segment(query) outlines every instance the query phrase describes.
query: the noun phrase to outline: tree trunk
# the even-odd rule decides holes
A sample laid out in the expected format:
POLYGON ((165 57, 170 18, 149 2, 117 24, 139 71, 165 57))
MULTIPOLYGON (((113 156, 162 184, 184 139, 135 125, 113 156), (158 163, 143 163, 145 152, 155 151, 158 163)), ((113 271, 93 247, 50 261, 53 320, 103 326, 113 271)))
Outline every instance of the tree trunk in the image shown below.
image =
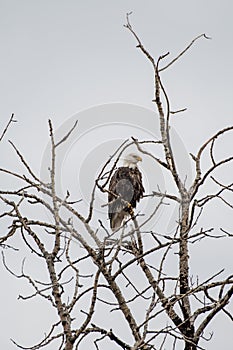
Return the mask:
POLYGON ((65 345, 64 350, 73 350, 73 342, 72 342, 68 340, 67 340, 65 345))
MULTIPOLYGON (((191 342, 194 337, 195 331, 193 323, 191 319, 191 309, 189 297, 187 294, 190 288, 189 285, 189 259, 188 244, 189 222, 189 211, 190 201, 187 193, 183 193, 182 196, 181 211, 180 234, 180 265, 179 263, 180 269, 180 294, 184 296, 181 301, 181 306, 184 319, 184 330, 183 334, 185 339, 189 339, 191 342)), ((195 350, 197 346, 187 341, 185 345, 185 350, 195 350)))
POLYGON ((189 343, 191 342, 187 342, 186 341, 184 350, 197 350, 197 345, 195 344, 189 343))

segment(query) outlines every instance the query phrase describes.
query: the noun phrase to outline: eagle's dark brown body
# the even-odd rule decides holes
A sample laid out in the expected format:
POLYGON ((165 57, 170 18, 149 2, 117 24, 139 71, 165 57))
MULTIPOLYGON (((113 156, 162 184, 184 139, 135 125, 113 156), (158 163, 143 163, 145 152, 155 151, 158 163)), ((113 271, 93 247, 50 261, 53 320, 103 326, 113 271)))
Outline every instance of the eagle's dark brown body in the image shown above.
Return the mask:
POLYGON ((113 231, 119 228, 122 224, 124 217, 128 215, 130 211, 130 207, 135 208, 137 203, 142 197, 144 192, 144 188, 142 182, 142 177, 141 173, 137 167, 133 168, 127 167, 121 167, 116 170, 111 179, 109 187, 109 193, 108 197, 109 207, 108 205, 109 211, 110 226, 113 231), (118 198, 115 196, 119 196, 118 198))

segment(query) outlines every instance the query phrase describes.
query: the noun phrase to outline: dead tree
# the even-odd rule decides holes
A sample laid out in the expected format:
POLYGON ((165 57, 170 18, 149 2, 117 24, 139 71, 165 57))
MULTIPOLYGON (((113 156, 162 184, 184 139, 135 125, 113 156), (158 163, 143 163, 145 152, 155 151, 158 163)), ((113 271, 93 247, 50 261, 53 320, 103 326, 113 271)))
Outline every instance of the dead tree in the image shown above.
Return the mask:
MULTIPOLYGON (((88 215, 84 216, 79 209, 79 201, 71 200, 69 191, 64 198, 59 197, 56 190, 56 155, 61 144, 65 142, 76 125, 60 140, 55 139, 52 122, 49 121, 51 152, 50 180, 47 184, 37 176, 17 147, 10 142, 25 170, 23 174, 7 169, 0 168, 1 173, 19 180, 15 189, 1 189, 0 198, 6 209, 1 215, 9 220, 8 232, 0 239, 1 244, 15 240, 22 240, 35 260, 44 270, 44 280, 38 280, 26 272, 26 262, 22 262, 21 273, 17 274, 9 265, 7 258, 7 251, 3 250, 3 262, 7 270, 16 277, 27 280, 32 288, 32 294, 25 296, 19 295, 20 299, 42 298, 56 310, 56 319, 43 339, 39 343, 29 347, 12 340, 16 346, 22 349, 40 349, 55 342, 58 350, 84 349, 91 343, 98 349, 102 349, 106 346, 116 349, 165 349, 169 344, 171 349, 177 349, 181 342, 185 350, 203 349, 203 342, 206 338, 204 332, 211 321, 219 312, 223 312, 233 322, 232 316, 227 308, 233 293, 233 276, 217 279, 222 271, 215 273, 204 281, 192 280, 190 274, 190 243, 197 243, 207 239, 216 239, 221 234, 198 226, 198 221, 205 205, 217 198, 232 209, 229 197, 232 193, 233 183, 225 184, 214 176, 216 170, 231 163, 233 156, 217 160, 214 153, 217 139, 232 131, 233 126, 225 128, 217 132, 202 145, 196 155, 190 154, 195 170, 195 176, 190 187, 186 185, 179 173, 170 135, 171 111, 169 97, 161 79, 161 73, 183 55, 198 38, 207 37, 203 34, 194 39, 187 48, 167 64, 161 66, 163 61, 168 54, 161 56, 156 61, 145 48, 131 25, 127 14, 126 27, 137 41, 137 46, 150 62, 153 68, 155 88, 153 101, 159 116, 161 139, 157 140, 138 140, 134 138, 123 143, 106 162, 93 186, 88 215), (160 199, 149 217, 146 212, 142 218, 135 212, 128 220, 129 225, 121 227, 117 238, 101 220, 97 226, 93 227, 92 223, 95 216, 95 199, 97 190, 108 194, 108 183, 122 153, 132 144, 145 156, 150 156, 173 180, 175 194, 166 192, 155 191, 146 195, 145 199, 149 197, 159 197, 160 199), (144 232, 145 225, 167 202, 175 202, 179 207, 179 216, 173 233, 170 237, 163 232, 144 232), (198 194, 210 177, 217 188, 216 192, 202 197, 198 194), (146 147, 148 143, 156 143, 163 151, 163 159, 149 152, 146 147), (167 274, 166 265, 172 258, 177 265, 177 273, 167 274), (208 152, 211 164, 206 170, 202 167, 201 162, 204 152, 208 152), (106 235, 99 236, 101 229, 106 235), (44 216, 44 209, 49 214, 44 216), (120 315, 116 322, 115 315, 120 315)), ((221 237, 231 238, 232 234, 222 228, 221 237)))

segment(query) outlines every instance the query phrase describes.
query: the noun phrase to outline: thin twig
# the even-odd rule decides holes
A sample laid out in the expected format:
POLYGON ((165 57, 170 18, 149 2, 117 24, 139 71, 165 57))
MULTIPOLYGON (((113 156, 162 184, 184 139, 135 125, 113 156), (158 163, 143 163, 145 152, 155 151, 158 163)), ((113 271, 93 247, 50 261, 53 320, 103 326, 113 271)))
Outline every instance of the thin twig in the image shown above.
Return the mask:
POLYGON ((195 42, 196 41, 202 37, 204 37, 206 39, 212 39, 209 37, 204 33, 199 35, 191 41, 183 51, 171 61, 166 65, 158 70, 160 71, 158 72, 162 72, 163 71, 169 67, 177 61, 182 56, 188 51, 195 42))
POLYGON ((13 112, 7 124, 2 133, 0 137, 0 142, 1 142, 7 131, 11 123, 16 122, 18 121, 16 120, 14 120, 14 114, 13 112))

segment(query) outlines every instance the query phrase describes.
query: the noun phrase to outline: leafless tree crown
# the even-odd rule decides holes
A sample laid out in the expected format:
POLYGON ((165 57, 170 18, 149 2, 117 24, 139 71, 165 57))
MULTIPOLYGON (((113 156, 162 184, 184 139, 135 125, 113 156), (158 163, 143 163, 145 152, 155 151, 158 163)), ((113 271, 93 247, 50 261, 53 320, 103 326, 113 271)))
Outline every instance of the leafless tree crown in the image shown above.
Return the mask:
MULTIPOLYGON (((194 279, 190 274, 190 245, 199 243, 207 239, 230 239, 233 235, 224 228, 220 230, 201 227, 198 223, 208 204, 215 200, 220 200, 224 206, 233 209, 232 199, 233 183, 226 184, 216 175, 219 168, 227 167, 232 163, 233 156, 218 159, 214 154, 217 140, 233 130, 233 126, 225 128, 217 132, 200 147, 196 155, 190 154, 195 170, 195 175, 189 187, 179 173, 170 133, 173 114, 185 112, 185 108, 175 111, 171 110, 169 96, 163 84, 161 77, 162 72, 172 66, 199 38, 208 38, 205 34, 199 35, 176 57, 167 63, 162 63, 169 58, 169 54, 162 55, 156 60, 147 50, 133 28, 128 13, 125 27, 132 35, 136 41, 137 47, 152 65, 154 76, 154 95, 153 102, 159 117, 161 139, 157 140, 138 140, 133 138, 124 142, 105 163, 94 183, 88 213, 85 217, 79 209, 79 200, 71 201, 72 194, 68 192, 64 198, 59 197, 56 190, 56 153, 77 126, 77 122, 73 127, 61 140, 56 140, 52 123, 49 119, 49 129, 51 149, 50 181, 46 183, 36 175, 24 156, 12 141, 11 144, 25 170, 22 174, 12 170, 1 168, 0 173, 18 180, 16 189, 0 189, 0 198, 5 209, 0 217, 8 222, 8 227, 0 239, 2 250, 2 260, 7 270, 17 278, 27 280, 33 291, 28 295, 19 295, 19 299, 43 298, 55 312, 55 322, 37 345, 19 344, 14 338, 13 342, 19 349, 41 349, 54 342, 59 350, 84 349, 91 343, 93 348, 130 349, 165 349, 169 343, 170 349, 180 349, 182 343, 185 350, 203 349, 204 340, 211 338, 206 333, 207 326, 218 313, 222 312, 233 322, 233 318, 228 308, 233 292, 233 276, 221 277, 223 270, 215 272, 205 280, 194 279), (174 182, 174 193, 162 192, 158 189, 145 195, 144 201, 149 197, 155 197, 159 199, 150 216, 145 212, 142 218, 134 211, 128 221, 128 225, 121 228, 117 238, 101 220, 95 228, 92 223, 95 217, 95 201, 97 190, 107 194, 109 181, 122 153, 132 144, 146 157, 152 157, 153 161, 160 166, 174 182), (7 258, 8 248, 14 248, 10 241, 17 236, 25 246, 44 271, 44 279, 39 280, 27 273, 26 262, 22 261, 21 272, 18 274, 11 269, 7 258), (145 232, 144 227, 158 211, 162 207, 174 202, 180 207, 176 226, 171 235, 156 231, 145 232), (163 152, 163 157, 159 157, 146 149, 147 143, 155 143, 163 152), (207 181, 211 180, 217 191, 203 196, 201 190, 207 181), (202 163, 203 155, 208 155, 210 165, 206 168, 202 163), (166 267, 170 260, 174 262, 173 273, 166 267), (104 236, 99 235, 100 230, 105 232, 104 236)), ((2 140, 13 120, 13 114, 0 138, 2 140)))

